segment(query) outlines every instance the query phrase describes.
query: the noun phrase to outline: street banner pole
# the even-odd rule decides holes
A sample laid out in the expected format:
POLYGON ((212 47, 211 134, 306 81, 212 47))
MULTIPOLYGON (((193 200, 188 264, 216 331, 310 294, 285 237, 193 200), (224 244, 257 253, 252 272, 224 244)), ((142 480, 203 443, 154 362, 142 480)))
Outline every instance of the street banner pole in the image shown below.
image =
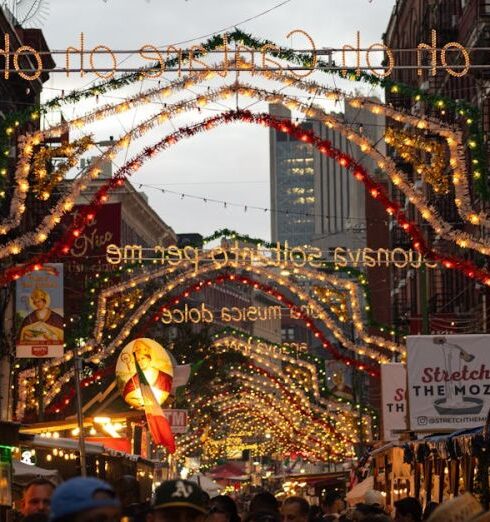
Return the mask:
POLYGON ((79 433, 80 468, 81 468, 80 472, 82 477, 87 477, 86 454, 84 431, 84 426, 80 380, 82 368, 82 360, 79 354, 79 348, 77 344, 74 360, 75 366, 75 381, 77 401, 77 417, 79 433))

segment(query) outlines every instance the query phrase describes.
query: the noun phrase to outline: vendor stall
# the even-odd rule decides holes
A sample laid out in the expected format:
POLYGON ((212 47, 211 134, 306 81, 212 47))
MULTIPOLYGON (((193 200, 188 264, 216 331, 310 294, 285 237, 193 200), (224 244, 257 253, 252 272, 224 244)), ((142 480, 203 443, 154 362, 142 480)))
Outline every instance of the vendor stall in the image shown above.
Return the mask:
POLYGON ((490 461, 488 454, 490 450, 490 440, 486 431, 481 428, 462 430, 446 435, 432 435, 421 439, 400 443, 391 443, 372 452, 374 467, 374 488, 387 493, 387 504, 391 505, 400 498, 411 496, 418 498, 423 505, 431 501, 438 503, 466 492, 470 492, 476 495, 484 506, 488 508, 490 498, 489 491, 489 478, 488 474, 490 461))

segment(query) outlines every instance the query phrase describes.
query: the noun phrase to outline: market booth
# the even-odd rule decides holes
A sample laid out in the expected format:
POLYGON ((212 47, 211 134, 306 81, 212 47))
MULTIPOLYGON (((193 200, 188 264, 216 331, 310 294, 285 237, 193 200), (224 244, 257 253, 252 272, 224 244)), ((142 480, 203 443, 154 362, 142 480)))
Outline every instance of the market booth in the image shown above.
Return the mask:
MULTIPOLYGON (((163 465, 155 461, 110 448, 100 443, 86 442, 85 444, 87 467, 87 475, 95 476, 114 484, 122 475, 132 475, 138 478, 143 499, 150 499, 154 481, 161 481, 164 476, 163 465)), ((80 474, 79 449, 79 440, 64 438, 50 438, 37 435, 21 435, 20 443, 21 449, 21 454, 24 464, 36 466, 45 470, 57 470, 62 481, 80 474)))
POLYGON ((490 441, 487 431, 481 428, 463 430, 445 435, 432 435, 415 441, 391 443, 372 452, 374 471, 374 488, 387 493, 387 504, 391 505, 400 498, 411 496, 418 498, 424 506, 429 500, 439 503, 468 491, 478 496, 483 505, 488 508, 490 497, 489 487, 490 441))

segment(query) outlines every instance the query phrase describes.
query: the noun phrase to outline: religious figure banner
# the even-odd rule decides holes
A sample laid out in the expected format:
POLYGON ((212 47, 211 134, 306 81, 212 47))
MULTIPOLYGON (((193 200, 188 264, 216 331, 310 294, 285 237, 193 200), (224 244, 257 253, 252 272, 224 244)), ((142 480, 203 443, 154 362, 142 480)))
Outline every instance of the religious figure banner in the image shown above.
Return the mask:
POLYGON ((146 338, 139 338, 127 344, 120 353, 116 366, 117 383, 125 401, 131 406, 137 409, 143 409, 145 405, 141 387, 141 382, 136 363, 137 363, 149 386, 157 403, 161 405, 166 401, 172 388, 174 374, 172 361, 166 350, 156 341, 146 338))
POLYGON ((63 270, 63 263, 44 264, 41 269, 27 274, 16 281, 16 357, 21 358, 51 358, 63 356, 64 335, 63 270))

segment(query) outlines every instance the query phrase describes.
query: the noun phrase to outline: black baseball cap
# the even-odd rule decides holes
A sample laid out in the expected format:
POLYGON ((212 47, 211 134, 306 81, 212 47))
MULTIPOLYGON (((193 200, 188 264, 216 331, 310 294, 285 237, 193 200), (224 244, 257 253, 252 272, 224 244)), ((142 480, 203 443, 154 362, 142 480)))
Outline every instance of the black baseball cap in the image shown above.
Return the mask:
POLYGON ((152 506, 152 510, 160 510, 175 507, 186 507, 204 513, 208 513, 208 496, 196 483, 186 480, 179 479, 164 482, 157 487, 155 491, 152 506))

